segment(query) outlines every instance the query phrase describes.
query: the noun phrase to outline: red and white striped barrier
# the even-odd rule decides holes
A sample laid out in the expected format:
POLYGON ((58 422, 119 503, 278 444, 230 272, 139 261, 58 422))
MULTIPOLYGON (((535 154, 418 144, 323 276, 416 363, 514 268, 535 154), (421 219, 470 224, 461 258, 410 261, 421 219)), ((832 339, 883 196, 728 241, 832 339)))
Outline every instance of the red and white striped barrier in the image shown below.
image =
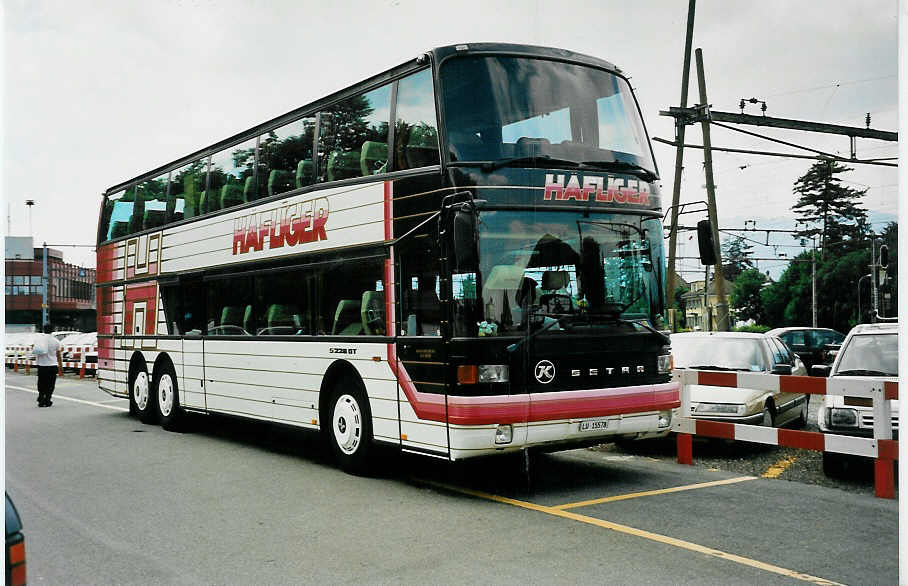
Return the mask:
MULTIPOLYGON (((31 369, 36 367, 36 361, 32 354, 32 346, 22 346, 20 347, 7 347, 7 351, 14 353, 6 355, 6 365, 12 366, 15 372, 24 369, 26 374, 30 374, 31 369)), ((96 351, 96 347, 86 345, 80 355, 80 360, 76 361, 62 361, 62 368, 58 374, 59 376, 63 375, 62 369, 71 369, 78 370, 81 379, 87 374, 92 375, 96 373, 97 367, 97 362, 86 362, 85 358, 88 352, 96 351)))
POLYGON ((694 435, 869 457, 875 459, 875 495, 882 498, 895 498, 893 462, 898 459, 898 442, 892 439, 892 425, 890 400, 898 399, 898 382, 882 381, 859 377, 838 377, 828 378, 743 372, 704 371, 681 369, 675 371, 674 378, 682 383, 680 415, 674 422, 673 430, 677 432, 678 463, 692 464, 692 436, 694 435), (691 410, 690 385, 702 385, 820 395, 843 395, 873 399, 874 431, 872 438, 849 436, 698 419, 690 417, 691 410))

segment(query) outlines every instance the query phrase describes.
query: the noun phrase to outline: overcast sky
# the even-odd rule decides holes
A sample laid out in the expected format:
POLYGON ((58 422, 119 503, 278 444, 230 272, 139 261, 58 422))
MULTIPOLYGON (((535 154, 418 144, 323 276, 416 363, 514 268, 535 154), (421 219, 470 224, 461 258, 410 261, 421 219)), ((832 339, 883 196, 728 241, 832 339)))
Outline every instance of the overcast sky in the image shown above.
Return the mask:
MULTIPOLYGON (((687 1, 470 1, 385 0, 369 2, 180 0, 147 2, 128 0, 4 1, 3 178, 4 213, 10 213, 12 235, 28 235, 29 222, 25 199, 35 199, 31 228, 37 244, 94 244, 101 192, 111 186, 414 57, 433 46, 480 41, 528 43, 565 48, 609 60, 630 74, 651 137, 673 138, 673 122, 658 112, 679 104, 687 1)), ((767 115, 863 127, 869 111, 874 129, 898 130, 897 7, 895 0, 804 1, 698 0, 693 47, 703 48, 709 101, 716 110, 738 112, 738 99, 755 97, 768 102, 767 115)), ((811 161, 716 153, 714 157, 720 227, 742 227, 747 219, 759 227, 794 228, 792 183, 809 168, 811 161)), ((864 202, 874 223, 896 218, 896 169, 855 164, 855 171, 843 177, 856 188, 870 188, 864 202)), ((849 138, 749 128, 823 151, 849 154, 849 138)), ((681 201, 705 200, 701 150, 686 151, 681 201)), ((775 151, 787 148, 714 127, 713 145, 775 151)), ((675 148, 654 143, 666 201, 671 199, 675 148)), ((895 157, 896 144, 859 138, 858 157, 895 157)), ((789 235, 772 238, 787 247, 756 248, 760 256, 799 252, 789 235)), ((94 267, 93 250, 63 248, 68 260, 94 267)), ((686 278, 701 275, 697 261, 681 261, 686 278)), ((784 262, 760 262, 760 268, 778 275, 784 262)), ((691 256, 697 251, 685 234, 679 254, 691 256)), ((692 68, 689 104, 698 102, 696 78, 692 68)), ((688 129, 688 142, 702 144, 699 127, 688 129)), ((757 106, 748 106, 747 113, 760 114, 757 106)))

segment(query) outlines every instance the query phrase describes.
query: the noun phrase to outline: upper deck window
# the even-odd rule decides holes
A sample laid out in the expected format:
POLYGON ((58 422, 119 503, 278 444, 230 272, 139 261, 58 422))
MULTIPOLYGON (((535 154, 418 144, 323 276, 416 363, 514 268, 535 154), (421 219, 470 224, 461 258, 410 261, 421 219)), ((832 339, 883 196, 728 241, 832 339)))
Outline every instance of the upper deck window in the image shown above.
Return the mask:
POLYGON ((331 181, 379 174, 387 171, 391 84, 387 84, 369 92, 346 99, 320 113, 319 146, 319 181, 331 181))
POLYGON ((395 147, 394 170, 402 170, 439 164, 438 139, 434 94, 431 71, 426 69, 399 80, 398 86, 395 131, 395 147))
POLYGON ((447 147, 451 161, 499 161, 505 159, 527 157, 548 157, 580 163, 630 163, 652 172, 656 170, 643 124, 630 87, 622 77, 597 68, 549 60, 498 56, 466 56, 447 60, 440 70, 448 142, 447 147))

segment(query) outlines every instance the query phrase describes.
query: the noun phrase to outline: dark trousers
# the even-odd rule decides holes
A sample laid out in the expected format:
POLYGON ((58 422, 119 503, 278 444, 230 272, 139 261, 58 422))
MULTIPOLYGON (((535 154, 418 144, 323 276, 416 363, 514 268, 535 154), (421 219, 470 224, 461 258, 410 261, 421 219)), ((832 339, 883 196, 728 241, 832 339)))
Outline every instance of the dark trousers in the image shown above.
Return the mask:
POLYGON ((51 398, 54 391, 58 370, 58 366, 38 366, 38 405, 51 403, 51 398))

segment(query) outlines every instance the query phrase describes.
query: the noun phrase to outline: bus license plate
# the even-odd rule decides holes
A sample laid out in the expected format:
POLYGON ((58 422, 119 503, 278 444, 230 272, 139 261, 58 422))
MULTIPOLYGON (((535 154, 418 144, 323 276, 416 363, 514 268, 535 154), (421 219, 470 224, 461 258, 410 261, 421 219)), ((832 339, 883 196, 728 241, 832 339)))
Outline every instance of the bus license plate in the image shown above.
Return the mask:
POLYGON ((607 429, 607 423, 608 423, 606 419, 600 419, 596 420, 591 420, 581 421, 580 424, 579 431, 583 432, 588 431, 601 431, 607 429))

